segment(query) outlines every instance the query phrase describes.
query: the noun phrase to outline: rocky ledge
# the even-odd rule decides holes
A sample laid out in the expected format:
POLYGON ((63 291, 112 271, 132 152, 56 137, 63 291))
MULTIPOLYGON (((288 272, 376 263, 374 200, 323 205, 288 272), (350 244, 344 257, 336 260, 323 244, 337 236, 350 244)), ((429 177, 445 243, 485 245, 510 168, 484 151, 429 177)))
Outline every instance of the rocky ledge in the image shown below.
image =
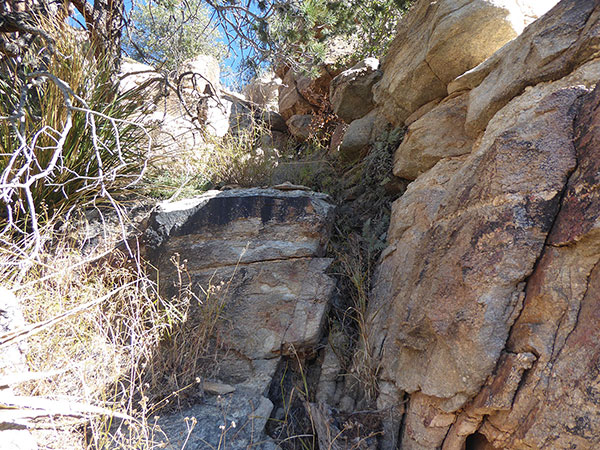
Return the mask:
MULTIPOLYGON (((180 277, 188 278, 190 291, 202 299, 202 293, 220 296, 219 301, 223 308, 216 326, 221 356, 210 385, 217 388, 206 389, 202 402, 177 414, 199 419, 188 442, 208 443, 217 447, 222 436, 219 430, 229 430, 226 448, 237 449, 257 445, 272 448, 262 431, 274 405, 264 395, 276 370, 279 357, 297 352, 311 352, 321 337, 330 299, 335 283, 325 272, 332 260, 324 257, 335 209, 325 195, 301 190, 255 189, 237 189, 228 191, 211 191, 197 198, 159 205, 151 217, 145 236, 147 256, 158 270, 158 280, 165 298, 176 296, 181 288, 180 277)), ((172 416, 162 419, 161 426, 175 447, 187 437, 186 423, 172 416)))

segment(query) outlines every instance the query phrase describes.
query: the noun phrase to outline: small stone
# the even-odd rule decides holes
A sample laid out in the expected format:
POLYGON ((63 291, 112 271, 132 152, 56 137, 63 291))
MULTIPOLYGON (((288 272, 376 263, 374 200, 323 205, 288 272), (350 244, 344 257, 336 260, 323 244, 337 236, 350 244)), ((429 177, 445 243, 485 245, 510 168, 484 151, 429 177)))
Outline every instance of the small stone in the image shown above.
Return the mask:
POLYGON ((293 184, 290 182, 285 182, 271 187, 275 189, 283 191, 293 191, 295 190, 308 191, 312 190, 309 187, 301 185, 297 185, 293 184))
POLYGON ((236 388, 230 385, 221 383, 205 381, 202 384, 203 390, 208 393, 214 395, 225 395, 230 393, 235 392, 236 388))

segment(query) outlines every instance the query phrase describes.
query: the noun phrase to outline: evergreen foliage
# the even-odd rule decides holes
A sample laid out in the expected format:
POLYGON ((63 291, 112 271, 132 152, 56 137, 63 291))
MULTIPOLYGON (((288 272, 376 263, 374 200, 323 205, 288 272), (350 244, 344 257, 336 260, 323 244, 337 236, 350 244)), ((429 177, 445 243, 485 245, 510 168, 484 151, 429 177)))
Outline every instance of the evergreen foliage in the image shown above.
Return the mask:
POLYGON ((346 43, 353 48, 351 57, 358 59, 370 56, 379 56, 384 53, 393 36, 398 20, 410 5, 410 0, 301 0, 286 2, 280 5, 279 12, 269 23, 268 32, 262 35, 264 39, 270 39, 272 48, 276 49, 278 62, 293 63, 308 67, 316 65, 325 60, 332 42, 337 39, 346 43))
POLYGON ((214 56, 220 58, 224 51, 223 46, 218 44, 219 34, 209 17, 202 0, 151 0, 146 3, 138 4, 131 12, 131 23, 127 30, 127 35, 124 39, 124 48, 135 60, 148 62, 154 65, 160 65, 169 70, 173 70, 186 60, 201 54, 214 56))

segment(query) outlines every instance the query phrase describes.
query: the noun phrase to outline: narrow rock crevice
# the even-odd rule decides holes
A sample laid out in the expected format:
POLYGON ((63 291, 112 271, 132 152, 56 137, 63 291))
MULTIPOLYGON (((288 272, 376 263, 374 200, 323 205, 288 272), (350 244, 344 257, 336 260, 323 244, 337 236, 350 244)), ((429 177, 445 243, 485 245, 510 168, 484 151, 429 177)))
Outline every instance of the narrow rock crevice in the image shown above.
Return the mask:
POLYGON ((274 259, 268 259, 246 262, 241 261, 236 263, 215 265, 202 266, 199 270, 206 271, 224 269, 229 269, 239 267, 252 267, 263 264, 268 263, 283 263, 293 261, 308 261, 316 259, 329 259, 327 258, 317 258, 310 256, 302 256, 296 257, 291 255, 290 257, 274 259))
POLYGON ((396 448, 401 449, 404 436, 404 432, 406 425, 407 414, 407 410, 410 399, 410 394, 405 392, 402 400, 404 405, 404 409, 397 432, 397 438, 396 442, 397 442, 396 448))
MULTIPOLYGON (((540 263, 545 256, 548 248, 552 247, 559 248, 573 244, 569 242, 559 245, 555 245, 550 242, 552 233, 563 210, 564 201, 573 176, 577 172, 580 163, 577 149, 575 146, 575 126, 585 97, 588 93, 582 93, 573 103, 572 107, 576 112, 573 116, 571 136, 572 134, 573 149, 575 160, 575 164, 572 170, 568 173, 559 197, 558 208, 548 232, 542 251, 538 257, 533 269, 526 281, 525 293, 526 291, 529 278, 535 273, 540 263)), ((562 347, 556 353, 556 346, 560 331, 569 314, 568 304, 567 307, 563 313, 559 321, 552 340, 552 348, 550 354, 550 359, 546 365, 551 370, 553 362, 562 349, 562 347)), ((567 339, 564 340, 563 345, 567 342, 568 336, 572 333, 575 328, 577 323, 576 319, 567 335, 567 339)), ((577 307, 577 317, 581 306, 580 301, 577 307)), ((527 299, 526 297, 523 302, 523 307, 527 299)), ((512 326, 509 335, 512 336, 512 326)), ((588 280, 591 270, 587 275, 588 280)), ((572 296, 570 300, 576 300, 572 296)), ((518 323, 518 319, 514 323, 518 323)), ((540 379, 538 383, 543 381, 540 379)))
MULTIPOLYGON (((586 297, 588 293, 590 281, 590 277, 593 272, 599 267, 600 263, 600 256, 598 260, 594 265, 586 277, 586 286, 580 301, 578 303, 577 313, 571 330, 570 329, 565 338, 562 346, 555 353, 555 349, 553 345, 552 359, 555 360, 559 359, 563 350, 568 342, 570 337, 576 329, 579 322, 579 318, 581 311, 582 302, 586 297)), ((561 322, 562 324, 562 317, 561 322)))
POLYGON ((425 57, 424 62, 427 66, 427 67, 431 72, 436 79, 443 85, 446 86, 446 84, 437 74, 432 68, 430 65, 430 64, 425 57))

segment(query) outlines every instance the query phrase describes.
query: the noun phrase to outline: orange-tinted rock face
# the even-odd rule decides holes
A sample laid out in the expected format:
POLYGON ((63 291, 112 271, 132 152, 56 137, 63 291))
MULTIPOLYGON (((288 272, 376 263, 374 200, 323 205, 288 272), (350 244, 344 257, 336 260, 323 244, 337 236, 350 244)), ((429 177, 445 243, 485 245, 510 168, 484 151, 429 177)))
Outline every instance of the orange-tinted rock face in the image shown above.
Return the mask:
POLYGON ((495 138, 486 141, 458 167, 436 166, 423 177, 416 180, 394 206, 393 223, 406 223, 404 230, 398 231, 392 226, 393 251, 389 251, 380 268, 381 279, 388 281, 386 294, 384 281, 375 293, 382 303, 392 301, 392 315, 377 315, 377 309, 373 310, 374 321, 388 331, 378 337, 383 347, 384 377, 393 380, 407 392, 421 391, 425 394, 449 400, 444 408, 453 412, 476 393, 495 366, 512 324, 521 307, 523 281, 530 275, 539 256, 558 209, 560 196, 569 174, 575 166, 575 152, 572 143, 573 105, 585 91, 581 89, 567 89, 545 95, 534 109, 528 101, 515 104, 515 114, 522 114, 528 119, 528 126, 515 125, 502 129, 495 138), (431 179, 438 174, 444 174, 446 179, 439 181, 431 179), (428 210, 428 214, 418 214, 416 210, 428 210))
POLYGON ((383 77, 374 89, 374 99, 376 104, 381 107, 388 121, 399 126, 417 109, 431 101, 447 95, 447 87, 455 78, 484 61, 505 44, 519 35, 525 25, 532 20, 531 14, 542 14, 556 2, 551 0, 501 1, 446 0, 440 1, 418 0, 399 24, 396 36, 382 62, 383 77), (533 12, 528 3, 538 4, 533 12))
POLYGON ((596 226, 598 217, 600 217, 600 192, 598 188, 600 181, 600 115, 597 108, 600 103, 600 91, 597 87, 593 93, 586 96, 575 123, 575 139, 578 163, 578 168, 570 179, 565 193, 560 215, 552 231, 549 242, 553 245, 562 245, 572 243, 580 240, 596 226))
POLYGON ((472 152, 473 140, 464 133, 464 125, 467 109, 468 92, 460 95, 449 97, 411 124, 408 128, 406 137, 395 153, 394 174, 399 177, 407 179, 415 179, 420 174, 430 169, 442 158, 462 155, 472 152))
POLYGON ((373 348, 380 349, 381 384, 400 391, 393 400, 388 396, 377 405, 381 408, 400 404, 408 393, 405 416, 399 430, 398 448, 460 450, 465 448, 542 449, 600 449, 600 88, 592 89, 600 77, 597 47, 600 37, 600 3, 592 1, 565 0, 484 63, 451 84, 468 97, 466 114, 452 115, 446 98, 415 122, 415 130, 427 130, 417 142, 410 132, 396 161, 422 161, 435 151, 439 156, 430 164, 421 164, 405 194, 394 204, 388 237, 389 247, 383 254, 375 281, 369 316, 374 328, 371 338, 373 348), (452 142, 445 144, 446 132, 462 135, 464 127, 473 141, 472 153, 452 157, 452 142))
POLYGON ((320 104, 329 96, 329 86, 333 78, 338 73, 329 71, 327 67, 321 67, 319 75, 315 78, 298 74, 292 69, 288 70, 279 88, 278 94, 279 98, 279 111, 285 120, 287 120, 294 115, 301 115, 310 114, 319 110, 320 104))
POLYGON ((470 100, 465 127, 466 131, 474 136, 484 130, 486 125, 495 113, 526 87, 545 81, 553 80, 563 77, 585 62, 597 56, 600 45, 600 39, 597 4, 597 0, 563 0, 545 16, 525 29, 523 33, 496 53, 486 61, 449 84, 449 91, 471 89, 470 100))
POLYGON ((577 168, 569 179, 560 208, 543 254, 533 275, 528 282, 523 310, 512 331, 507 347, 511 351, 531 351, 537 355, 537 361, 524 379, 511 409, 491 415, 482 428, 492 443, 510 448, 536 444, 540 448, 594 448, 600 441, 600 398, 598 394, 600 385, 600 280, 600 234, 597 227, 600 222, 600 126, 600 89, 585 97, 575 124, 575 141, 578 163, 577 168))

